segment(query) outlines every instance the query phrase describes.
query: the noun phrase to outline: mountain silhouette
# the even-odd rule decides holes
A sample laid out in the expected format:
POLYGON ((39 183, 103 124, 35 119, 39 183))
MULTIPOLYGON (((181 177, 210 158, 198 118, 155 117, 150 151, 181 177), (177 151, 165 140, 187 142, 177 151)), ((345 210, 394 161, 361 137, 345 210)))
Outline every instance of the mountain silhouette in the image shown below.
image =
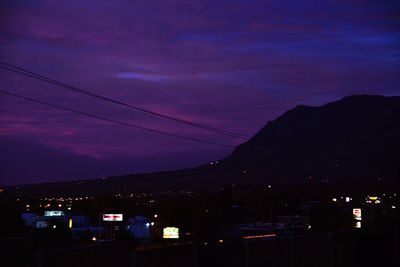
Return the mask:
POLYGON ((229 157, 194 168, 183 170, 129 175, 79 182, 65 182, 19 187, 20 192, 29 191, 58 193, 63 192, 105 192, 156 191, 172 189, 197 189, 222 186, 235 183, 252 183, 299 184, 311 182, 324 183, 348 183, 385 181, 394 182, 400 177, 400 96, 355 95, 317 107, 300 105, 286 112, 275 120, 269 122, 248 141, 238 146, 229 157))
POLYGON ((340 182, 350 181, 393 180, 398 177, 398 168, 400 161, 400 97, 391 97, 364 95, 346 97, 338 101, 327 104, 320 107, 299 106, 288 111, 274 121, 269 122, 252 138, 247 142, 237 147, 229 158, 223 161, 224 165, 246 173, 252 179, 292 182, 300 182, 309 179, 340 182))

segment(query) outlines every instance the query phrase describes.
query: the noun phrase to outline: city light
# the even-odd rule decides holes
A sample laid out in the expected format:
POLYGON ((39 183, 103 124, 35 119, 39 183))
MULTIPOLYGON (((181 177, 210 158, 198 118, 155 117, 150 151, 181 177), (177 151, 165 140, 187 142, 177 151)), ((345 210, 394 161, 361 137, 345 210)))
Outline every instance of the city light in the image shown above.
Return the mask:
POLYGON ((178 239, 179 237, 179 228, 173 227, 167 227, 163 229, 163 238, 166 239, 178 239))
POLYGON ((353 215, 354 219, 360 221, 362 220, 362 216, 361 209, 359 208, 353 208, 353 215))
POLYGON ((381 203, 381 199, 377 196, 367 196, 366 203, 367 203, 371 204, 369 203, 379 204, 381 203))
POLYGON ((123 221, 123 214, 103 214, 103 221, 123 221))
POLYGON ((257 235, 247 236, 243 236, 243 239, 252 239, 263 238, 274 237, 277 235, 275 234, 266 234, 262 235, 257 235))
POLYGON ((62 211, 45 211, 44 216, 49 217, 57 217, 64 216, 64 212, 62 211))

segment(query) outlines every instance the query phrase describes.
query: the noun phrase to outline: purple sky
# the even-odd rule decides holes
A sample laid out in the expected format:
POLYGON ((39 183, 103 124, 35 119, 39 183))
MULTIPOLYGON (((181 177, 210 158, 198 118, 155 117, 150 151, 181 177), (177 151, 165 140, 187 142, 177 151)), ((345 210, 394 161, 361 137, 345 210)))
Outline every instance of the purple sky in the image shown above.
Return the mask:
MULTIPOLYGON (((352 94, 361 93, 391 95, 400 94, 400 33, 400 2, 375 0, 309 1, 227 1, 176 0, 100 1, 12 0, 0 2, 0 59, 7 62, 103 95, 158 112, 224 129, 252 135, 268 121, 298 104, 319 105, 352 94)), ((85 178, 190 167, 227 156, 232 149, 192 142, 123 127, 53 109, 0 94, 0 165, 0 184, 13 184, 85 178)), ((15 74, 0 70, 1 89, 119 120, 183 135, 235 145, 241 141, 133 111, 81 95, 15 74)))

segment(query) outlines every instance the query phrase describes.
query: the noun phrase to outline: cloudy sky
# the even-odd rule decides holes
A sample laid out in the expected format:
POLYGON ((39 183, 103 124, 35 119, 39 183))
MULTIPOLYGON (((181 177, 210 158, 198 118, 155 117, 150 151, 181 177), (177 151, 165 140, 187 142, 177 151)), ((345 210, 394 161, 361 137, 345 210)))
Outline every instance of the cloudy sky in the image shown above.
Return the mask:
MULTIPOLYGON (((6 0, 0 2, 0 60, 107 97, 167 115, 251 136, 269 121, 298 104, 319 105, 353 94, 369 94, 400 95, 400 69, 400 2, 376 0, 303 1, 165 0, 64 1, 52 0, 6 0)), ((233 148, 195 142, 125 127, 22 100, 0 93, 0 184, 14 184, 87 178, 191 167, 227 156, 233 148)), ((0 69, 0 89, 115 120, 172 133, 235 146, 244 141, 170 121, 99 100, 0 69)))

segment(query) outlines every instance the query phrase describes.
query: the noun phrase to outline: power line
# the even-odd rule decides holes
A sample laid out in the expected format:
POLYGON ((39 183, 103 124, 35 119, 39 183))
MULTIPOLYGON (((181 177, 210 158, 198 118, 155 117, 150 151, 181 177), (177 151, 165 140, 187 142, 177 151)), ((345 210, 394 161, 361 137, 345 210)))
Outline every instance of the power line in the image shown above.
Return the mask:
POLYGON ((166 132, 159 130, 145 127, 129 123, 127 123, 111 119, 89 113, 58 105, 46 102, 40 100, 25 96, 6 91, 0 89, 0 93, 1 93, 18 98, 48 106, 58 109, 89 117, 117 124, 124 126, 143 130, 164 135, 170 136, 183 139, 197 142, 228 147, 234 147, 234 146, 226 144, 195 138, 190 137, 166 132))
POLYGON ((160 113, 156 112, 133 105, 123 102, 107 97, 85 90, 79 88, 44 76, 30 71, 14 65, 1 61, 0 62, 0 68, 9 71, 29 77, 61 87, 72 91, 90 96, 99 99, 123 106, 133 109, 156 116, 166 119, 185 124, 194 127, 228 136, 240 139, 247 140, 248 136, 242 134, 213 127, 199 123, 192 122, 160 113))
POLYGON ((97 94, 75 87, 70 85, 47 77, 24 69, 4 62, 0 61, 0 63, 7 66, 0 66, 0 68, 16 73, 49 83, 58 86, 80 93, 87 95, 106 101, 117 104, 160 117, 182 123, 195 127, 225 135, 232 137, 246 140, 247 136, 229 131, 224 130, 202 124, 188 121, 174 117, 149 110, 145 109, 132 105, 97 94))

